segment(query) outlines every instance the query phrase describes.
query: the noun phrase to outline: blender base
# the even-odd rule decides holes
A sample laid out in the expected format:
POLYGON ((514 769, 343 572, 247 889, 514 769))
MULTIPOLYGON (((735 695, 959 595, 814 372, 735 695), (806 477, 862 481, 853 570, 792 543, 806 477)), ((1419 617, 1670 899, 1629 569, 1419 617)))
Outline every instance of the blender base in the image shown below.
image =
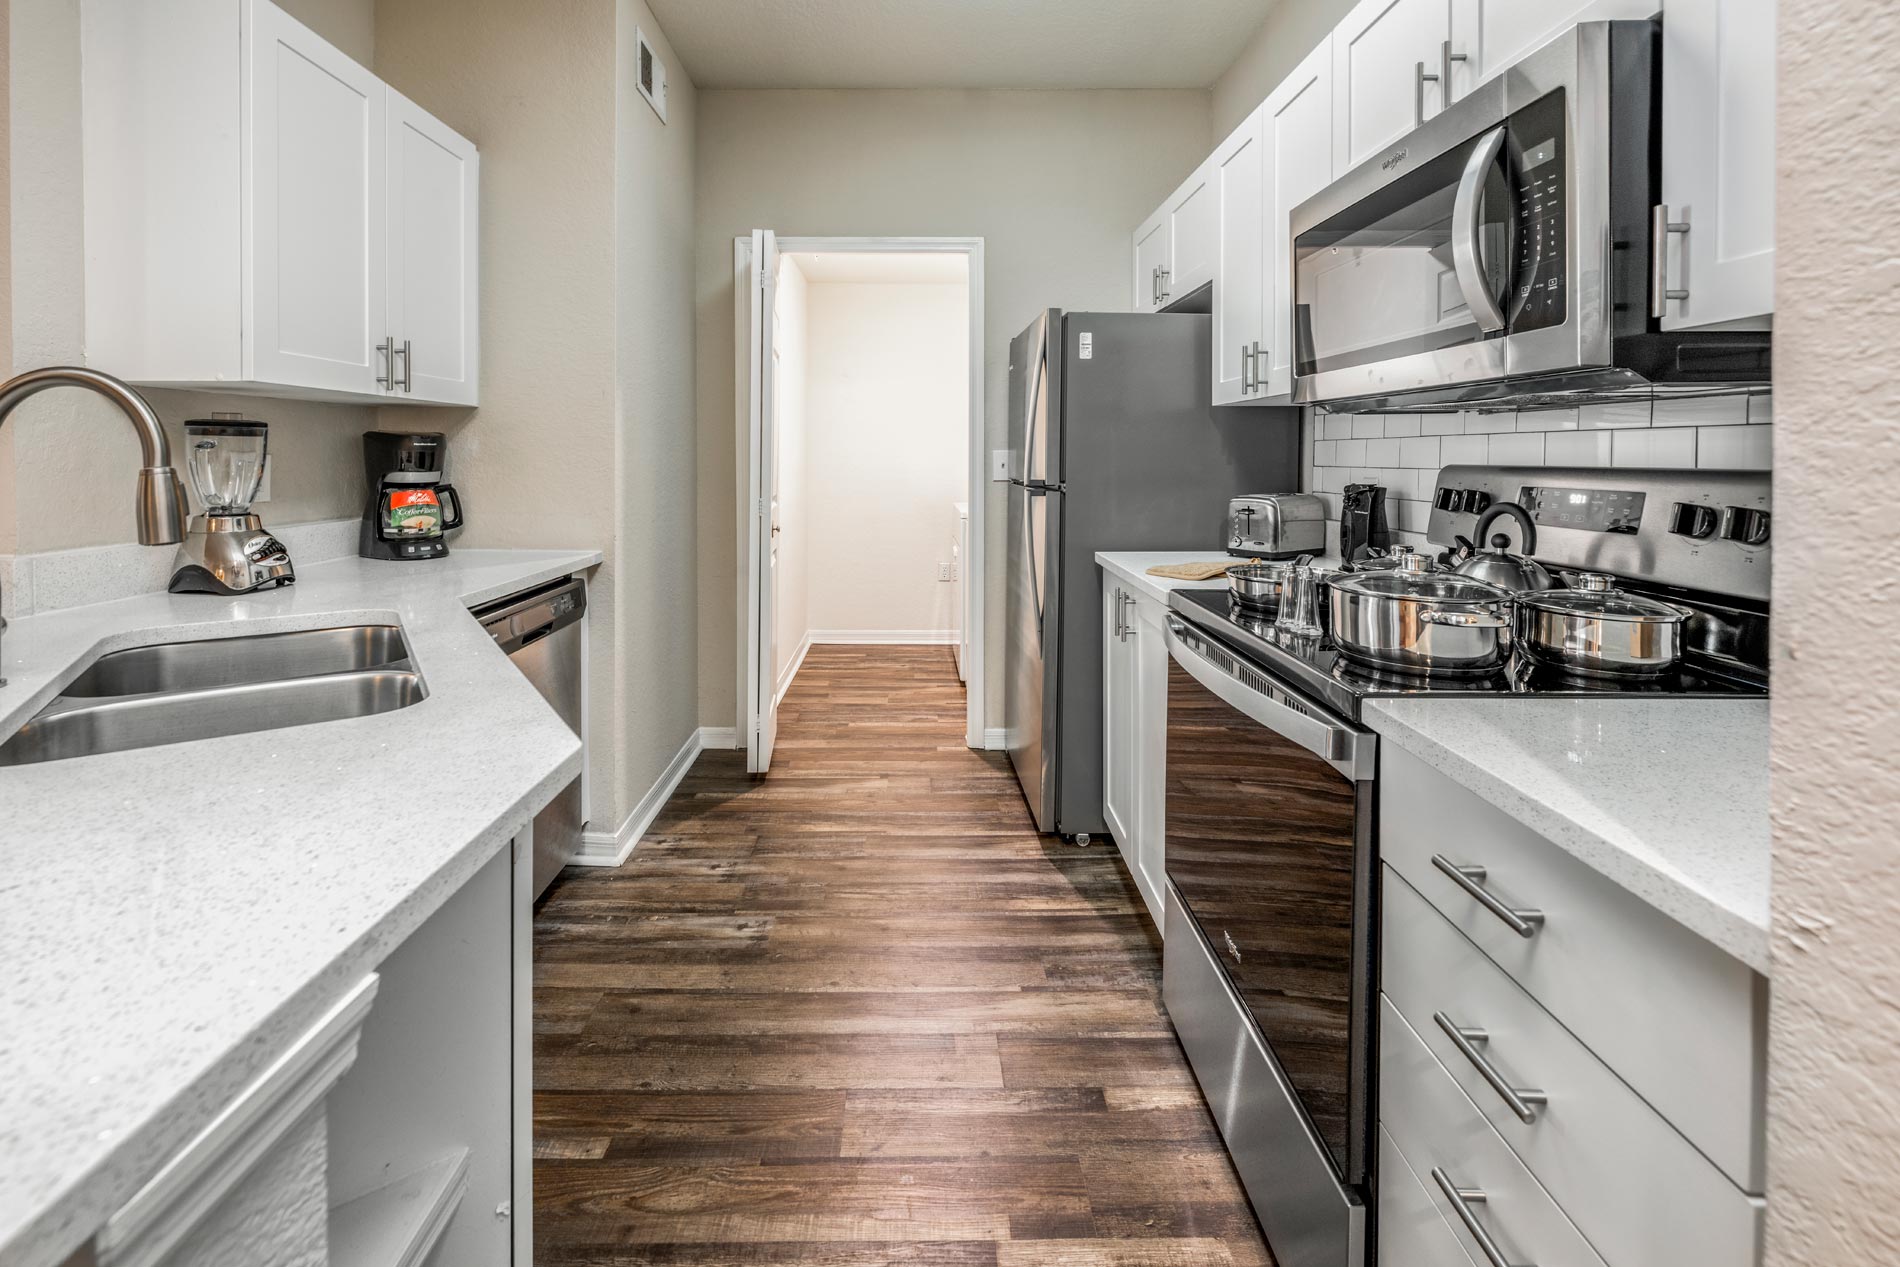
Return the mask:
POLYGON ((206 515, 195 518, 175 557, 168 591, 174 593, 243 594, 294 583, 295 573, 286 547, 263 527, 258 515, 206 515))

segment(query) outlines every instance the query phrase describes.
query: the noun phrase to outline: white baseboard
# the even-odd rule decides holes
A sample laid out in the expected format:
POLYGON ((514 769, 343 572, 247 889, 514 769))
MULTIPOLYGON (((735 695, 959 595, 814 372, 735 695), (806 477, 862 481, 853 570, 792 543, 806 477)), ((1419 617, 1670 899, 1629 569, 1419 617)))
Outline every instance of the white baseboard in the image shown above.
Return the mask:
POLYGON ((775 687, 774 706, 781 702, 793 681, 813 643, 813 637, 809 632, 801 643, 797 651, 787 665, 775 687))
POLYGON ((953 645, 961 641, 958 630, 873 629, 839 630, 812 630, 807 639, 811 644, 826 645, 953 645))
POLYGON ((742 746, 739 741, 737 727, 701 727, 698 733, 700 746, 704 751, 737 749, 742 746))
POLYGON ((570 865, 606 867, 618 866, 626 861, 704 748, 707 731, 703 729, 692 732, 649 790, 629 812, 615 831, 584 831, 580 849, 570 860, 570 865))
POLYGON ((983 733, 983 747, 987 750, 1003 750, 1006 742, 1004 728, 988 728, 983 733))

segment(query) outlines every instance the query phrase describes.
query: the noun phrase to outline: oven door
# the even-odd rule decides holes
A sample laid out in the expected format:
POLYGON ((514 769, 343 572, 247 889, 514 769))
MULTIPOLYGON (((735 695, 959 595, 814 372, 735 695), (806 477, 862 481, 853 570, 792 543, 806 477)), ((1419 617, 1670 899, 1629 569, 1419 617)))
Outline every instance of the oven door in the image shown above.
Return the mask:
POLYGON ((1612 343, 1607 302, 1607 23, 1580 25, 1473 92, 1294 211, 1292 219, 1295 402, 1316 404, 1433 391, 1436 399, 1484 399, 1505 379, 1575 373, 1612 363, 1612 343), (1490 390, 1447 391, 1490 383, 1490 390))
POLYGON ((1363 1217, 1355 1190, 1367 1182, 1371 1126, 1374 850, 1371 829, 1376 736, 1339 720, 1268 678, 1203 631, 1170 614, 1165 820, 1169 926, 1164 948, 1164 999, 1279 1261, 1289 1267, 1354 1262, 1363 1217))

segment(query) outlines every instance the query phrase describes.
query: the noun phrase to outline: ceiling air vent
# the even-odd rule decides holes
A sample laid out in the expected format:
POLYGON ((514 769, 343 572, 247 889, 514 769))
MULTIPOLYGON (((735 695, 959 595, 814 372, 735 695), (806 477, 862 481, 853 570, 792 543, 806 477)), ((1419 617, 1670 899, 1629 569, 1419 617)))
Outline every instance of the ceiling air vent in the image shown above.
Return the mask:
POLYGON ((666 118, 666 71, 663 63, 659 61, 654 49, 643 30, 636 26, 637 60, 637 88, 663 123, 666 118))

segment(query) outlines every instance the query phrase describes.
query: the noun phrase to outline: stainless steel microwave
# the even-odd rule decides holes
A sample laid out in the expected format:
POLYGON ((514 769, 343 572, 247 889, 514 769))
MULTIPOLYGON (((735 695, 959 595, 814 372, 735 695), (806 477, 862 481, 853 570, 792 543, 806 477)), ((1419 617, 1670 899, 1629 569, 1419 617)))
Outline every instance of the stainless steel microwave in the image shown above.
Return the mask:
POLYGON ((1580 23, 1458 101, 1291 212, 1295 402, 1337 409, 1392 410, 1551 404, 1647 393, 1704 394, 1765 386, 1770 375, 1768 331, 1662 331, 1659 317, 1667 283, 1655 274, 1670 226, 1660 202, 1661 136, 1660 27, 1653 21, 1580 23))

